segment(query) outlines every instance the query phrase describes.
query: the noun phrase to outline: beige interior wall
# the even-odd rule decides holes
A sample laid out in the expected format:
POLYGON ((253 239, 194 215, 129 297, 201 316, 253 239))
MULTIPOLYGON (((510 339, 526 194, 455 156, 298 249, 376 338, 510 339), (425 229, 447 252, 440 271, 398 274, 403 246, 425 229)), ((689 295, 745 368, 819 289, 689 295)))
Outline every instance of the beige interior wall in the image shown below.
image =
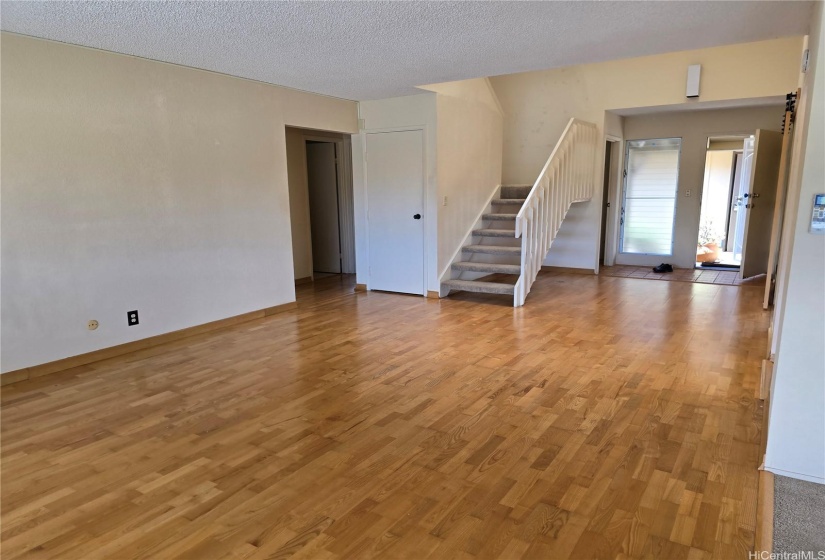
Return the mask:
POLYGON ((501 182, 503 118, 497 99, 487 79, 474 79, 429 86, 425 89, 437 92, 437 177, 438 239, 437 248, 439 277, 444 273, 488 199, 501 182))
POLYGON ((719 151, 742 150, 743 146, 743 139, 738 139, 736 140, 712 140, 709 142, 708 151, 719 151))
POLYGON ((357 131, 357 104, 164 63, 4 33, 0 36, 2 76, 2 211, 2 372, 10 371, 293 301, 294 287, 285 136, 285 124, 350 133, 357 131), (127 327, 126 311, 138 309, 141 324, 127 327), (98 330, 86 330, 90 319, 99 320, 98 330))
POLYGON ((609 112, 605 112, 604 121, 604 133, 615 138, 623 139, 624 122, 624 118, 616 113, 608 111, 609 112))
MULTIPOLYGON (((575 117, 595 123, 603 130, 606 110, 669 106, 671 110, 702 103, 782 96, 796 88, 802 41, 800 36, 767 41, 680 52, 549 70, 494 77, 491 81, 505 114, 504 133, 503 182, 508 183, 533 183, 570 118, 575 117), (702 64, 701 95, 697 100, 685 99, 686 70, 692 64, 702 64)), ((567 217, 546 263, 559 266, 595 268, 598 256, 601 191, 592 201, 575 205, 567 217)), ((603 147, 593 168, 597 178, 603 170, 603 147)))
POLYGON ((775 348, 775 361, 770 401, 767 449, 765 460, 766 469, 778 474, 825 484, 825 358, 821 349, 825 338, 825 235, 811 234, 809 230, 814 195, 825 193, 825 54, 825 11, 820 1, 816 6, 809 44, 811 55, 808 73, 803 77, 794 135, 793 157, 790 166, 790 175, 777 281, 773 333, 775 348))
MULTIPOLYGON (((678 137, 682 138, 675 222, 674 253, 672 258, 639 255, 617 254, 616 264, 653 266, 665 261, 681 268, 692 268, 695 264, 696 244, 698 237, 701 197, 704 178, 708 136, 728 134, 753 134, 757 128, 778 130, 784 110, 784 104, 769 107, 664 113, 625 118, 624 127, 625 140, 634 140, 678 137)), ((770 223, 760 226, 770 228, 770 223)))

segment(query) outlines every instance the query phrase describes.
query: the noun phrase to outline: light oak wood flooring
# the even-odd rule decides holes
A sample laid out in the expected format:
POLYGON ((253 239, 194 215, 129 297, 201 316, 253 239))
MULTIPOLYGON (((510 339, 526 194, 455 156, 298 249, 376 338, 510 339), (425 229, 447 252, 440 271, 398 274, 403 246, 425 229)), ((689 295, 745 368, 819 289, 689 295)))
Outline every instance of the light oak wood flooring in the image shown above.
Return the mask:
POLYGON ((754 542, 762 403, 755 398, 769 315, 761 310, 762 289, 542 272, 523 308, 513 309, 509 297, 462 294, 440 300, 373 292, 353 294, 353 277, 333 277, 298 287, 300 305, 295 310, 66 372, 2 388, 2 559, 29 558, 91 559, 430 558, 570 558, 745 559, 754 542))

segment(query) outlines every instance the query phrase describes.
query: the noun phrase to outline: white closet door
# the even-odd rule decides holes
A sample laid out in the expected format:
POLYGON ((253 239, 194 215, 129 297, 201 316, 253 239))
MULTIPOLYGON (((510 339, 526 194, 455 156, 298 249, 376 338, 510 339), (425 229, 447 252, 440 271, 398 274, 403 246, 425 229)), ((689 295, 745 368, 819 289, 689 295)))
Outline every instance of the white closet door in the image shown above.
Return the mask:
POLYGON ((424 273, 424 192, 425 182, 424 159, 424 139, 422 130, 404 131, 366 134, 367 155, 366 167, 369 245, 369 289, 425 295, 424 273))

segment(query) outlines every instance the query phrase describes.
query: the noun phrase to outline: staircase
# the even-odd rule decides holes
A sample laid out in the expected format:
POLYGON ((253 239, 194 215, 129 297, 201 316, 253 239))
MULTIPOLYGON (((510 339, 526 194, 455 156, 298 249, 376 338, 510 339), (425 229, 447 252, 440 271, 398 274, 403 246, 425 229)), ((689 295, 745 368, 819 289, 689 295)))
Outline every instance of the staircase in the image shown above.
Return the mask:
POLYGON ((463 279, 459 278, 448 280, 442 283, 442 288, 450 290, 511 295, 515 293, 515 285, 521 272, 521 242, 515 236, 515 220, 531 189, 529 185, 502 186, 498 198, 491 201, 492 211, 482 215, 483 227, 472 230, 473 244, 464 246, 462 252, 462 260, 452 263, 452 270, 461 273, 481 273, 501 275, 492 280, 463 279))
POLYGON ((523 304, 571 204, 591 200, 596 182, 595 168, 598 139, 598 130, 596 125, 575 119, 571 119, 534 184, 501 186, 498 198, 491 199, 488 212, 482 214, 479 226, 472 230, 472 243, 462 247, 459 258, 453 261, 450 270, 451 278, 441 282, 441 295, 447 295, 453 291, 461 291, 512 295, 515 308, 523 304))

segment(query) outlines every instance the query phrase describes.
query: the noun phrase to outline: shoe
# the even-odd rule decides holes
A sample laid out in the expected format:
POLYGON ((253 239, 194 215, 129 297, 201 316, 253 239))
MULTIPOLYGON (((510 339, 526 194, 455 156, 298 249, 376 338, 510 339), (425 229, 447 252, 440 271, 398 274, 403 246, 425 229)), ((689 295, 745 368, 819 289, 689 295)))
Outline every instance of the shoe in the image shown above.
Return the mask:
POLYGON ((673 272, 673 268, 670 264, 666 263, 663 263, 652 269, 655 272, 660 273, 664 273, 673 272))

